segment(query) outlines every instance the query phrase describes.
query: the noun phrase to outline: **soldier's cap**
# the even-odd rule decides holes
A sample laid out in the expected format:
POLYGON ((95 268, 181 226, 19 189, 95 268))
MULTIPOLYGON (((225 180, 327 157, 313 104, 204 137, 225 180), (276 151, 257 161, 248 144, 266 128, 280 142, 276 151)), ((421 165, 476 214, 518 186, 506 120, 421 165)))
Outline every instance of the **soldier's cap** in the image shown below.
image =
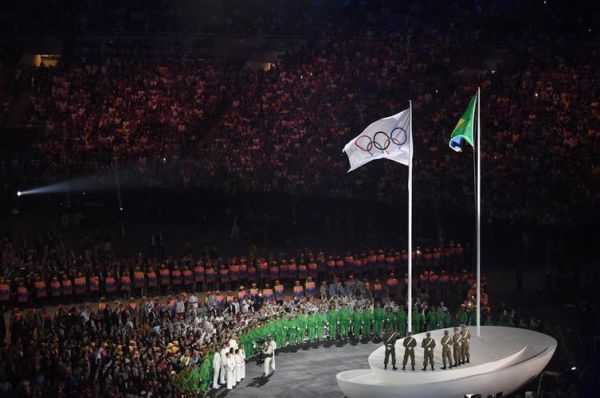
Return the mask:
POLYGON ((430 331, 429 333, 428 331, 426 334, 427 337, 430 337, 431 335, 430 331))

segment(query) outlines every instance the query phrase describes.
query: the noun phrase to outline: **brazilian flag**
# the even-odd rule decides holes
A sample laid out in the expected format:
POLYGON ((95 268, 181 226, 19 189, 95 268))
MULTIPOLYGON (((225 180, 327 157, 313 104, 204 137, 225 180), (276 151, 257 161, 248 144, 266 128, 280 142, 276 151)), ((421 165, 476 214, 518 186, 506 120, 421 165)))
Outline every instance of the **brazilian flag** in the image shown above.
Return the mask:
POLYGON ((461 152, 463 143, 465 141, 474 148, 474 141, 473 136, 475 113, 475 108, 477 101, 477 94, 471 99, 467 108, 457 123, 451 135, 449 142, 450 148, 457 152, 461 152))

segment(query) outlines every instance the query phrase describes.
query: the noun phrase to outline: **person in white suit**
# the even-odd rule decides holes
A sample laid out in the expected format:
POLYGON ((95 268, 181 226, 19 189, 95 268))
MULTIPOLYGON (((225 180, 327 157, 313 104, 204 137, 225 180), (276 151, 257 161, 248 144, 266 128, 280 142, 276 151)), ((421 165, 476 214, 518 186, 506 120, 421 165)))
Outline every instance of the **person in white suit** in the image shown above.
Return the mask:
POLYGON ((212 365, 213 367, 213 389, 219 389, 220 385, 219 384, 219 375, 221 371, 221 366, 222 360, 221 355, 219 351, 217 351, 214 356, 212 365))
POLYGON ((230 353, 228 352, 225 356, 226 367, 227 377, 226 375, 227 383, 227 389, 230 390, 234 387, 235 383, 235 377, 234 373, 235 369, 235 361, 230 353))
POLYGON ((265 376, 269 376, 273 370, 275 372, 275 356, 276 344, 274 340, 269 336, 263 347, 264 361, 264 366, 263 368, 265 376))
POLYGON ((223 344, 221 351, 220 349, 221 363, 220 380, 220 384, 224 385, 227 382, 226 377, 227 370, 226 369, 226 363, 225 359, 227 354, 229 351, 227 344, 223 344))
POLYGON ((242 359, 238 348, 238 350, 235 351, 236 369, 235 374, 236 378, 236 382, 239 383, 241 380, 241 374, 242 368, 241 370, 242 364, 242 359))
POLYGON ((246 368, 245 361, 246 357, 244 348, 242 347, 244 346, 240 346, 239 351, 241 359, 241 379, 245 379, 246 375, 246 368))

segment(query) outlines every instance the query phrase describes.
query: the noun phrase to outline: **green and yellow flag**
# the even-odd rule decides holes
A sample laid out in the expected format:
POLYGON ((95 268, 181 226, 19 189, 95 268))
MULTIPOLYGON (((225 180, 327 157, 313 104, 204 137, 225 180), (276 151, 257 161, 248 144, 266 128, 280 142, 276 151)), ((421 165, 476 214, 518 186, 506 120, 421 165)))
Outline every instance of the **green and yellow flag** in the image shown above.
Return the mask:
POLYGON ((474 128, 475 108, 477 100, 477 95, 474 95, 470 101, 467 108, 457 123, 451 135, 449 142, 450 148, 458 152, 462 152, 462 143, 465 141, 474 148, 473 132, 474 128))

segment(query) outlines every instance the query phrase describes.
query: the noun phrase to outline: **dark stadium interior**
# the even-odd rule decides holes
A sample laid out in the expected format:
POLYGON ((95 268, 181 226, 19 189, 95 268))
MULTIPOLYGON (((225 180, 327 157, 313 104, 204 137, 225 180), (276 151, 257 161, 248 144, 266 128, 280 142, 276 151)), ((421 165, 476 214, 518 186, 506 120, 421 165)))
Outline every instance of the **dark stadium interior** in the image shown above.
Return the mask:
POLYGON ((388 302, 396 315, 406 303, 408 169, 385 159, 348 173, 348 159, 341 148, 372 122, 412 106, 414 150, 413 191, 413 299, 422 318, 412 327, 422 331, 474 322, 475 228, 474 159, 471 147, 459 155, 448 148, 448 140, 469 99, 481 88, 481 214, 482 324, 530 328, 556 338, 558 349, 543 374, 514 394, 520 397, 533 390, 538 397, 593 397, 600 389, 599 257, 600 234, 600 5, 597 1, 521 0, 386 1, 382 0, 131 0, 20 0, 0 4, 0 268, 0 397, 279 396, 286 393, 286 379, 306 371, 299 361, 314 362, 314 387, 305 373, 289 396, 309 396, 321 389, 328 396, 343 396, 334 383, 342 358, 358 367, 382 332, 332 336, 283 341, 278 372, 263 380, 249 345, 256 344, 258 332, 297 314, 388 302), (232 391, 212 388, 212 360, 234 333, 246 347, 248 379, 232 391), (268 305, 236 295, 256 283, 261 292, 283 281, 285 298, 268 305), (293 288, 297 279, 309 297, 307 282, 316 282, 314 297, 300 299, 293 288), (432 316, 444 301, 449 324, 432 316), (219 295, 236 297, 222 305, 211 302, 219 295), (349 357, 360 336, 360 358, 349 357), (370 285, 359 289, 354 280, 370 285))

